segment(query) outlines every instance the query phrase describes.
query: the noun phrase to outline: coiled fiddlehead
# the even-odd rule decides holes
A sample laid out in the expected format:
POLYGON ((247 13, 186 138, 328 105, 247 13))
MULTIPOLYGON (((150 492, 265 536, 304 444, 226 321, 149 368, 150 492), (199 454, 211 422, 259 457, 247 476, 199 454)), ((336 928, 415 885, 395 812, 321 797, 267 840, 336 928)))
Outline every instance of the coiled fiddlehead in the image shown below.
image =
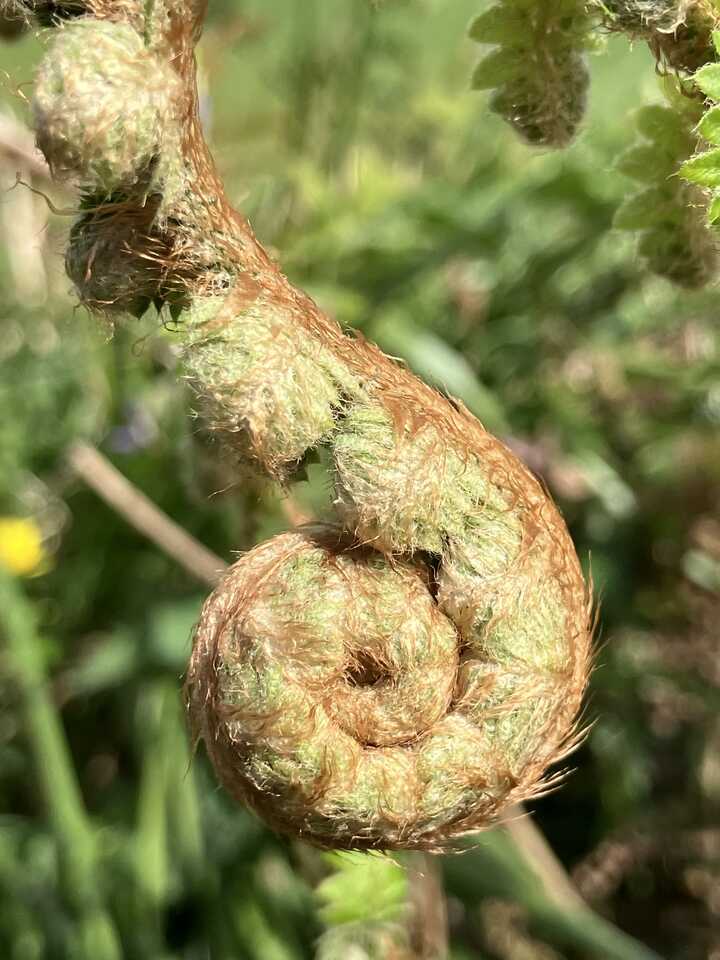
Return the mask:
POLYGON ((549 147, 564 147, 574 138, 584 114, 589 80, 583 53, 588 46, 590 21, 585 11, 585 4, 576 0, 502 0, 475 19, 470 26, 469 36, 480 43, 497 46, 479 62, 473 74, 472 85, 475 89, 491 89, 490 109, 501 116, 530 144, 549 147))
POLYGON ((349 336, 287 281, 225 199, 199 128, 192 57, 205 9, 202 0, 90 0, 86 17, 61 26, 39 72, 35 111, 38 138, 53 169, 79 182, 84 209, 72 231, 66 260, 82 301, 109 314, 170 303, 177 320, 184 370, 210 426, 239 460, 285 482, 312 448, 326 450, 337 489, 337 516, 332 524, 305 527, 261 544, 235 564, 206 603, 198 625, 187 680, 190 719, 226 788, 276 828, 325 846, 368 848, 441 848, 492 821, 507 804, 543 790, 545 770, 573 745, 575 720, 587 677, 590 633, 588 594, 565 525, 538 481, 460 405, 443 398, 361 338, 349 336))

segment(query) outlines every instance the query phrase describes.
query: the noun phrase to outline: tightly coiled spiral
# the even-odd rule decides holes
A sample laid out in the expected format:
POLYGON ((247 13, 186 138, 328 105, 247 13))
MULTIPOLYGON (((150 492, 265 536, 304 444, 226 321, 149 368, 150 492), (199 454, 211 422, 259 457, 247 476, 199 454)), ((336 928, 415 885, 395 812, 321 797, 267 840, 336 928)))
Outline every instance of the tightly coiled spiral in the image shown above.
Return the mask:
POLYGON ((277 829, 329 847, 438 849, 494 820, 507 804, 539 793, 547 784, 544 771, 573 746, 576 717, 586 682, 591 632, 588 593, 565 525, 540 483, 460 405, 437 394, 362 338, 349 336, 283 277, 242 218, 229 207, 203 140, 197 118, 193 53, 205 9, 202 0, 87 0, 85 16, 60 26, 41 69, 36 111, 39 141, 52 167, 73 176, 84 193, 83 213, 72 230, 67 262, 83 303, 113 315, 152 302, 173 305, 184 371, 211 429, 240 462, 285 483, 312 449, 325 450, 337 493, 333 522, 281 535, 247 553, 227 574, 203 607, 185 687, 190 718, 226 788, 277 829), (66 55, 80 39, 92 50, 94 33, 104 53, 87 64, 66 55), (136 97, 139 71, 147 76, 147 96, 136 97))

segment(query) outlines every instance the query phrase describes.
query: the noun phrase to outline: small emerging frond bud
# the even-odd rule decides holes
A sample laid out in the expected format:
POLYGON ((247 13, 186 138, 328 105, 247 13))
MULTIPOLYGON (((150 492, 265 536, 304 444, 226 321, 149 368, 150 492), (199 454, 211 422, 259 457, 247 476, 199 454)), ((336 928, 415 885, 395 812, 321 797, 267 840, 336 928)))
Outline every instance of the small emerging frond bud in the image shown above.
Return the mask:
POLYGON ((141 36, 128 24, 83 18, 60 27, 38 72, 33 102, 34 123, 38 144, 56 177, 71 177, 96 195, 108 195, 119 189, 129 189, 145 177, 162 144, 164 128, 172 114, 178 79, 173 70, 147 49, 141 36))

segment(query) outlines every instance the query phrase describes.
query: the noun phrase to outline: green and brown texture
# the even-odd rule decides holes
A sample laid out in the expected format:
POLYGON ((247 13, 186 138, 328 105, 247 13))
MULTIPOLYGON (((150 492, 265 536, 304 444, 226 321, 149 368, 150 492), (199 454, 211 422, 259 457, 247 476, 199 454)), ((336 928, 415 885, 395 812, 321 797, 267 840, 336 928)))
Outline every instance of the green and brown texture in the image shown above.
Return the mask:
MULTIPOLYGON (((693 156, 686 160, 678 172, 693 188, 702 190, 711 197, 707 210, 707 220, 710 225, 716 225, 720 215, 720 105, 720 63, 707 63, 692 76, 693 88, 705 98, 705 109, 697 125, 698 138, 693 156)), ((717 54, 720 54, 720 32, 716 31, 712 35, 717 54)))
POLYGON ((560 4, 531 0, 502 0, 471 22, 470 38, 496 47, 476 66, 471 83, 476 89, 491 90, 489 108, 509 122, 528 144, 546 147, 566 147, 574 138, 584 114, 589 78, 583 53, 598 46, 601 34, 624 33, 631 41, 646 40, 663 78, 665 104, 646 108, 637 115, 641 141, 622 156, 617 169, 641 183, 646 189, 630 196, 617 212, 616 227, 639 232, 639 252, 648 269, 684 287, 699 287, 716 278, 718 265, 715 233, 704 224, 710 191, 718 187, 714 151, 703 151, 703 140, 717 141, 717 118, 711 113, 697 128, 702 112, 702 94, 712 99, 719 89, 714 68, 718 54, 715 39, 720 13, 715 0, 679 2, 672 0, 601 0, 588 4, 565 0, 560 4))
POLYGON ((204 143, 197 116, 193 53, 205 10, 203 3, 113 3, 93 0, 85 17, 61 25, 40 68, 34 106, 37 136, 51 167, 80 185, 84 211, 72 230, 67 262, 81 301, 110 315, 167 303, 176 321, 184 371, 210 428, 241 463, 286 484, 313 450, 326 459, 336 490, 334 522, 275 537, 236 563, 203 608, 186 683, 191 720, 226 788, 277 829, 330 847, 438 849, 494 821, 508 805, 547 789, 546 771, 575 745, 576 719, 587 677, 591 629, 588 593, 566 527, 544 489, 528 470, 460 404, 440 396, 370 344, 346 334, 286 280, 227 202, 204 143))
POLYGON ((472 22, 468 35, 478 43, 497 46, 477 64, 472 77, 472 88, 493 91, 489 100, 490 109, 505 119, 526 142, 538 146, 560 148, 568 145, 576 135, 585 111, 589 78, 584 53, 591 43, 590 34, 591 21, 582 0, 501 0, 472 22))
MULTIPOLYGON (((638 233, 638 252, 653 272, 687 288, 703 286, 716 275, 718 266, 717 238, 706 221, 707 190, 682 178, 700 165, 692 158, 698 146, 698 136, 710 132, 707 119, 700 122, 703 110, 702 102, 685 95, 674 78, 664 78, 665 103, 645 106, 638 111, 636 119, 640 140, 619 157, 617 170, 642 186, 637 193, 630 194, 616 212, 615 227, 638 233)), ((708 65, 702 70, 719 71, 720 66, 708 65)))
POLYGON ((9 41, 17 39, 24 34, 27 26, 27 19, 25 13, 13 3, 11 4, 5 1, 0 6, 0 40, 5 41, 9 41))
POLYGON ((625 33, 632 40, 645 40, 661 68, 684 74, 691 73, 716 57, 711 36, 719 20, 718 4, 713 0, 595 0, 596 8, 601 12, 603 25, 608 31, 625 33))
MULTIPOLYGON (((364 0, 218 0, 211 5, 199 51, 203 107, 225 183, 296 283, 388 352, 452 391, 538 470, 561 505, 581 557, 589 556, 601 603, 597 660, 587 711, 594 722, 563 788, 531 805, 534 818, 583 895, 616 928, 637 939, 624 953, 635 958, 650 947, 667 960, 704 960, 717 949, 718 807, 718 423, 719 335, 716 292, 679 290, 646 271, 627 234, 610 232, 612 214, 631 182, 611 172, 614 159, 632 141, 631 114, 654 88, 654 65, 646 45, 611 36, 605 55, 591 59, 594 92, 578 149, 532 154, 464 88, 478 49, 461 39, 478 1, 387 0, 374 15, 364 0)), ((0 399, 0 514, 39 517, 45 537, 46 572, 17 584, 40 632, 20 648, 42 662, 49 709, 66 742, 64 766, 75 777, 89 827, 100 843, 91 874, 126 958, 311 960, 326 922, 366 923, 366 895, 351 869, 332 915, 315 907, 318 856, 304 844, 281 841, 219 787, 202 749, 189 770, 177 691, 204 591, 176 562, 131 528, 65 467, 65 444, 80 437, 100 447, 121 472, 224 559, 287 528, 277 487, 236 479, 187 415, 190 395, 176 376, 172 333, 153 314, 117 327, 114 338, 77 304, 60 264, 69 217, 52 215, 35 195, 36 226, 20 217, 30 192, 13 185, 19 162, 3 157, 0 178, 0 399), (46 302, 30 301, 14 265, 13 228, 41 248, 50 283, 46 302), (157 683, 170 709, 155 709, 157 683)), ((45 753, 35 759, 22 690, 0 616, 0 692, 0 939, 9 957, 98 960, 98 951, 78 952, 74 888, 58 865, 61 852, 52 808, 41 791, 45 753)), ((551 884, 536 882, 504 827, 486 831, 463 856, 433 857, 448 896, 451 960, 616 956, 585 915, 572 925, 569 908, 550 903, 551 884)), ((27 115, 14 90, 30 94, 33 71, 51 34, 28 33, 0 51, 10 81, 0 89, 2 110, 27 115)), ((323 465, 310 464, 292 496, 303 509, 327 517, 330 494, 323 465)), ((72 205, 67 192, 39 172, 22 176, 63 210, 72 205)), ((350 949, 345 929, 335 956, 346 960, 350 949)))

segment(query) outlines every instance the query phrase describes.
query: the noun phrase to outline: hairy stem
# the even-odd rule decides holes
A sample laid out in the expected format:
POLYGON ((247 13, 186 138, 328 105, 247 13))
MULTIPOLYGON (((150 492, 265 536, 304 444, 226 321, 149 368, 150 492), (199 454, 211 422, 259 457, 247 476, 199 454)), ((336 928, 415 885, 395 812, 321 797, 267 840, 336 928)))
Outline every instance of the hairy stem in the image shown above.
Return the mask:
POLYGON ((461 405, 438 394, 370 344, 345 333, 305 294, 291 285, 226 199, 199 126, 193 52, 206 6, 199 0, 157 0, 150 8, 136 0, 87 0, 87 14, 60 29, 39 71, 34 106, 39 141, 55 174, 72 178, 81 188, 84 208, 71 233, 66 263, 83 302, 105 314, 141 313, 151 302, 173 316, 184 371, 210 429, 240 466, 288 483, 306 457, 319 448, 329 465, 336 491, 335 515, 326 523, 263 543, 231 568, 204 607, 186 683, 191 720, 225 786, 275 828, 333 847, 439 849, 493 821, 509 805, 547 789, 546 769, 575 745, 575 720, 587 677, 591 627, 588 595, 569 535, 556 508, 532 474, 461 405))

